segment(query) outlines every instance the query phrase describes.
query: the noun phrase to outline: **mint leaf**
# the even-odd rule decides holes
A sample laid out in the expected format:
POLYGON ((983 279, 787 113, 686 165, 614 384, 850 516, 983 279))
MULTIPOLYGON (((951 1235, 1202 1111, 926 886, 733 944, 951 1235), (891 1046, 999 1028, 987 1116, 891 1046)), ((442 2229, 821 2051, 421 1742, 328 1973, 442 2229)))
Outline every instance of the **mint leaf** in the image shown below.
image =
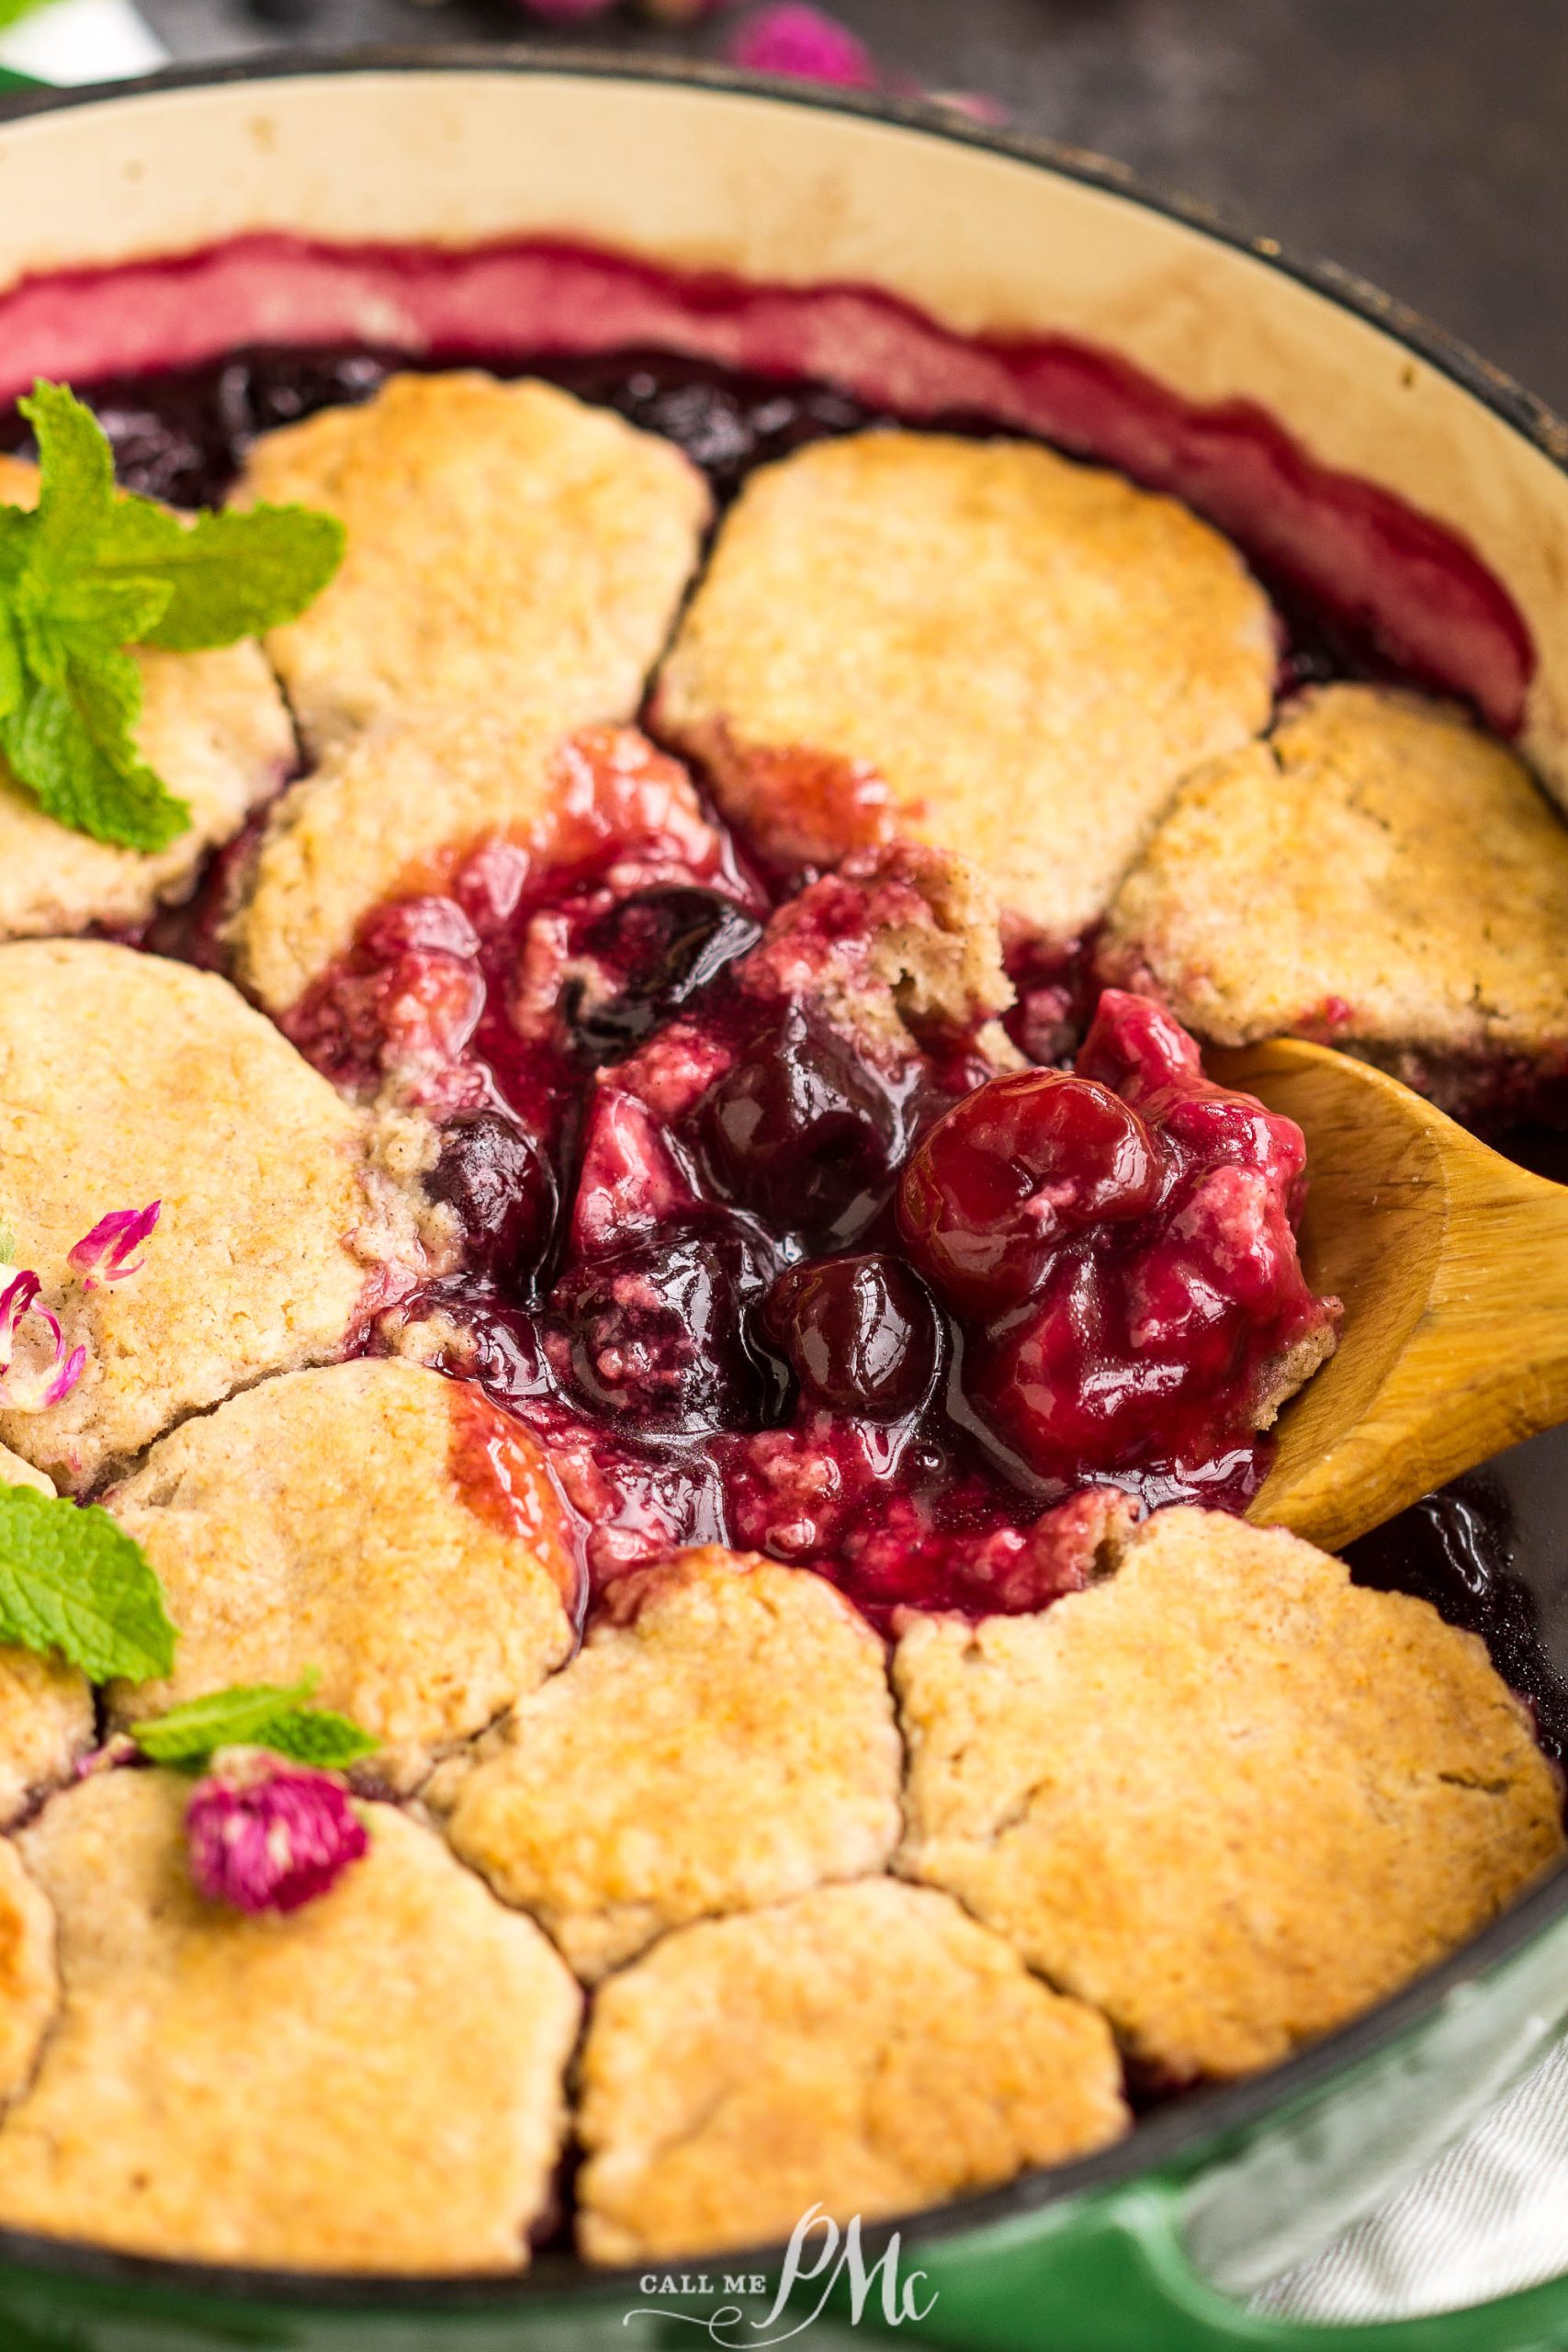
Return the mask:
POLYGON ((79 562, 90 556, 98 533, 113 509, 115 488, 112 449, 96 417, 67 388, 39 379, 33 392, 17 404, 33 429, 40 468, 39 502, 34 517, 32 564, 47 566, 62 560, 79 562))
POLYGON ((103 653, 96 663, 49 661, 61 683, 46 682, 34 673, 25 684, 20 706, 0 717, 0 748, 17 778, 26 782, 41 808, 64 825, 104 842, 152 853, 167 845, 189 827, 189 807, 170 794, 135 751, 132 729, 141 703, 141 676, 128 655, 103 653))
POLYGON ((44 1496, 31 1487, 0 1486, 0 1638, 44 1655, 55 1650, 97 1681, 123 1676, 140 1680, 168 1673, 173 1667, 175 1633, 165 1613, 159 1581, 140 1545, 105 1510, 44 1496))
POLYGON ((232 643, 241 638, 264 633, 302 613, 333 577, 342 560, 345 533, 335 516, 296 506, 265 506, 222 513, 203 512, 189 525, 144 500, 127 498, 112 514, 95 560, 95 573, 103 579, 118 572, 152 575, 170 590, 166 611, 136 631, 136 640, 173 650, 193 651, 232 643))
POLYGON ((141 759, 134 739, 143 703, 141 674, 126 649, 138 643, 182 652, 222 646, 298 617, 333 577, 342 560, 344 532, 335 518, 299 507, 269 507, 184 518, 115 486, 111 447, 95 416, 67 388, 40 379, 19 406, 33 428, 41 465, 39 503, 33 512, 0 505, 0 750, 14 776, 56 820, 99 840, 146 853, 160 851, 189 828, 190 812, 141 759))
POLYGON ((343 1714, 331 1710, 304 1708, 293 1713, 272 1718, 254 1738, 254 1744, 270 1749, 293 1761, 320 1770, 341 1770, 376 1750, 380 1743, 343 1714))
POLYGON ((187 1702, 158 1716, 131 1724, 130 1736, 151 1761, 197 1770, 220 1747, 244 1746, 265 1747, 292 1760, 323 1769, 341 1769, 375 1750, 378 1743, 342 1713, 306 1705, 320 1679, 314 1670, 295 1686, 238 1686, 187 1702))

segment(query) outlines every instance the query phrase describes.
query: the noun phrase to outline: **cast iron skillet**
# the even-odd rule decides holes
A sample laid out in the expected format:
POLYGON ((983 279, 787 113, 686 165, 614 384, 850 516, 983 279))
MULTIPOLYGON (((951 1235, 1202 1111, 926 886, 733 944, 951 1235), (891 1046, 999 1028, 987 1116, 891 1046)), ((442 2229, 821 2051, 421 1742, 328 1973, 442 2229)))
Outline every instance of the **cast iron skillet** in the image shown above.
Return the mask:
MULTIPOLYGON (((1341 2329, 1254 2318, 1208 2282, 1244 2293, 1316 2245, 1431 2151, 1546 2048, 1568 2021, 1568 1866, 1433 1973, 1292 2062, 1239 2085, 1191 2093, 1148 2114, 1126 2141, 1097 2156, 863 2235, 865 2266, 893 2245, 925 2319, 904 2318, 901 2333, 961 2352, 1192 2352, 1241 2344, 1319 2352, 1512 2352, 1568 2340, 1568 2278, 1483 2307, 1417 2321, 1341 2329)), ((855 2342, 843 2323, 874 2329, 909 2306, 885 2302, 883 2274, 857 2312, 851 2278, 828 2267, 800 2285, 787 2312, 764 2324, 784 2251, 777 2246, 643 2272, 590 2272, 568 2254, 546 2246, 524 2279, 373 2280, 148 2260, 0 2231, 0 2345, 6 2352, 173 2352, 245 2345, 417 2352, 687 2342, 769 2345, 805 2326, 814 2345, 855 2342), (761 2299, 725 2291, 724 2279, 761 2273, 771 2283, 761 2299)), ((107 90, 44 93, 20 85, 0 101, 0 120, 145 93, 303 74, 459 72, 667 83, 860 115, 1008 157, 1142 204, 1199 236, 1235 246, 1394 337, 1461 386, 1567 471, 1568 429, 1528 392, 1403 305, 1335 266, 1301 259, 1143 185, 1116 164, 1043 141, 974 128, 919 105, 790 85, 721 69, 527 51, 448 48, 280 55, 242 66, 165 72, 107 90)), ((1510 1453, 1351 1549, 1357 1577, 1426 1592, 1451 1617, 1487 1635, 1502 1670, 1535 1702, 1546 1745, 1568 1746, 1568 1425, 1510 1453)), ((1551 1155, 1526 1144, 1520 1153, 1551 1174, 1551 1155)))

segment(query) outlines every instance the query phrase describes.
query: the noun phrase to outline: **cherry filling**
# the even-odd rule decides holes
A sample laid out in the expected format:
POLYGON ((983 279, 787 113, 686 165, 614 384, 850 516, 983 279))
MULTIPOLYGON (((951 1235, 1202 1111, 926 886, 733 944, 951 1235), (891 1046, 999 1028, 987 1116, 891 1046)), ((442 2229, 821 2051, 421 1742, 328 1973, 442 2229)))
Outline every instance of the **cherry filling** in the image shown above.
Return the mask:
POLYGON ((1241 1508, 1256 1489, 1281 1365, 1332 1328, 1295 1258, 1304 1149, 1295 1127, 1204 1080, 1193 1040, 1144 999, 1107 992, 1074 1066, 998 1070, 978 1031, 910 1030, 877 963, 878 941, 937 921, 919 888, 924 854, 896 846, 862 854, 774 907, 678 766, 629 733, 600 729, 566 747, 558 809, 536 833, 457 854, 365 922, 352 950, 288 1019, 290 1034, 342 1085, 423 1104, 443 1127, 431 1191, 452 1215, 459 1262, 412 1310, 430 1344, 542 1439, 576 1513, 596 1589, 692 1541, 722 1541, 823 1570, 885 1623, 899 1606, 1032 1609, 1089 1579, 1109 1532, 1134 1509, 1185 1496, 1241 1508))
MULTIPOLYGON (((782 754, 774 798, 792 814, 801 860, 864 843, 835 876, 765 876, 702 804, 684 770, 632 730, 597 729, 566 746, 539 824, 449 854, 407 880, 284 1023, 315 1064, 350 1091, 416 1103, 443 1131, 430 1190, 452 1218, 457 1264, 417 1305, 429 1346, 541 1438, 581 1521, 584 1559, 598 1590, 685 1543, 718 1540, 822 1569, 884 1623, 900 1606, 1032 1610, 1094 1576, 1108 1537, 1134 1510, 1184 1498, 1244 1508, 1265 1466, 1257 1424, 1325 1345, 1333 1309, 1310 1296, 1295 1256, 1303 1151, 1296 1129, 1204 1081, 1192 1040, 1137 998, 1087 995, 1085 954, 1010 937, 1010 1038, 1032 1067, 1000 1073, 979 1034, 920 1035, 854 1015, 877 931, 906 921, 883 786, 842 763, 782 754)), ((179 499, 219 497, 255 432, 373 390, 399 358, 360 349, 259 352, 98 390, 125 480, 179 499)), ((724 500, 757 461, 891 413, 832 388, 660 353, 547 361, 543 371, 682 443, 724 500)), ((1292 674, 1382 672, 1364 643, 1321 643, 1316 616, 1292 605, 1284 659, 1292 674)), ((211 962, 206 915, 222 899, 221 868, 209 892, 147 944, 211 962)), ((988 415, 943 415, 949 430, 994 431, 988 415)))

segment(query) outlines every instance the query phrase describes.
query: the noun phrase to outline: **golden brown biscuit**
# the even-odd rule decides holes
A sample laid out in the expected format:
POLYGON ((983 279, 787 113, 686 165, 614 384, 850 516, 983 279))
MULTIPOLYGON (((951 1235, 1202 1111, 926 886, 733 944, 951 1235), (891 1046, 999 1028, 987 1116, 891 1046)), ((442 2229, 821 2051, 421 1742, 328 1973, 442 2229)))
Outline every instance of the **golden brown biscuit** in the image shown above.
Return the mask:
MULTIPOLYGON (((16 1235, 18 1265, 37 1272, 71 1348, 85 1345, 85 1371, 65 1401, 41 1411, 0 1410, 0 1440, 75 1492, 147 1445, 184 1412, 210 1405, 262 1374, 338 1355, 364 1318, 417 1278, 425 1260, 415 1220, 422 1200, 413 1176, 394 1178, 378 1161, 383 1134, 346 1102, 223 979, 164 959, 100 942, 21 942, 0 946, 0 1218, 16 1235), (164 1204, 140 1272, 87 1289, 68 1266, 68 1251, 107 1212, 164 1204)), ((400 1161, 418 1142, 407 1125, 394 1136, 400 1161)))
POLYGON ((252 1917, 201 1900, 189 1880, 182 1826, 190 1783, 173 1772, 106 1772, 53 1801, 21 1840, 24 1859, 57 1913, 62 2005, 37 2077, 0 2126, 0 2217, 6 2224, 146 2254, 289 2267, 412 2272, 511 2270, 526 2261, 525 2231, 546 2204, 564 2125, 562 2081, 581 2001, 569 1974, 533 1924, 499 1905, 432 1834, 387 1805, 366 1807, 371 1849, 326 1893, 287 1917, 252 1917))
POLYGON ((1195 1031, 1227 1045, 1300 1031, 1355 1045, 1404 1072, 1423 1057, 1568 1057, 1568 830, 1515 755, 1449 707, 1382 689, 1340 684, 1303 695, 1269 737, 1210 766, 1185 786, 1112 906, 1101 957, 1105 972, 1145 979, 1195 1031))
POLYGON ((479 372, 393 376, 365 406, 328 408, 307 421, 261 436, 251 451, 233 503, 299 502, 336 514, 347 527, 347 553, 336 580, 300 619, 272 633, 267 641, 309 744, 317 752, 387 714, 483 708, 547 714, 557 730, 632 717, 694 566, 711 506, 705 481, 673 445, 540 382, 501 383, 479 372))
POLYGON ((311 1668, 321 1674, 314 1702, 343 1711, 386 1745, 375 1766, 403 1781, 417 1780, 432 1751, 474 1735, 568 1657, 574 1644, 579 1578, 566 1514, 536 1441, 475 1391, 400 1361, 358 1360, 268 1380, 161 1441, 134 1476, 107 1498, 115 1517, 145 1547, 180 1638, 173 1678, 112 1692, 113 1717, 119 1724, 231 1684, 295 1683, 311 1668))
POLYGON ((1352 1587, 1344 1566, 1280 1531, 1259 1531, 1226 1515, 1178 1508, 1157 1513, 1133 1539, 1112 1580, 1032 1617, 913 1621, 897 1647, 894 1673, 910 1758, 902 1871, 953 1893, 1054 1983, 1104 2009, 1134 2057, 1167 2078, 1243 2075, 1357 2015, 1462 1942, 1564 1850, 1558 1780, 1478 1639, 1447 1626, 1423 1600, 1352 1587))
POLYGON ((581 2062, 579 2130, 589 2158, 579 2178, 579 2241, 590 2259, 612 2264, 784 2239, 814 2205, 842 2222, 917 2210, 1105 2146, 1127 2129, 1119 2064, 1104 2019, 1034 1981, 1009 1948, 944 1897, 874 1879, 675 1933, 596 1994, 581 2062))
POLYGON ((592 1982, 668 1928, 707 1914, 744 1908, 883 1867, 897 1839, 900 1756, 880 1640, 835 1589, 817 1576, 713 1547, 691 1552, 649 1576, 626 1623, 600 1623, 571 1666, 516 1708, 497 1752, 461 1785, 448 1827, 456 1849, 507 1899, 535 1912, 579 1974, 592 1982))
POLYGON ((986 869, 1007 910, 1055 938, 1072 937, 1099 916, 1178 782, 1201 761, 1243 744, 1268 722, 1275 657, 1269 604, 1226 541, 1174 502, 1021 441, 964 441, 932 434, 874 433, 811 447, 751 476, 726 523, 660 678, 656 705, 660 729, 709 764, 721 802, 782 860, 822 862, 892 830, 956 850, 986 869))
POLYGON ((0 1645, 0 1825, 15 1819, 39 1793, 67 1780, 75 1763, 94 1744, 95 1716, 92 1692, 84 1675, 56 1656, 41 1657, 19 1646, 0 1645))
POLYGON ((59 1984, 55 1962, 55 1923, 49 1901, 28 1875, 13 1841, 0 1839, 0 2106, 24 2088, 30 2078, 42 2041, 58 2007, 59 1984))
POLYGON ((52 1481, 46 1475, 5 1447, 0 1445, 0 1484, 25 1486, 52 1497, 56 1491, 52 1481))
MULTIPOLYGON (((191 811, 191 828, 166 849, 151 856, 97 842, 47 817, 0 764, 0 938, 76 932, 95 923, 118 928, 141 924, 160 903, 177 900, 190 889, 205 853, 239 831, 251 811, 277 789, 296 760, 292 723, 266 660, 254 641, 191 655, 137 650, 145 699, 135 738, 143 759, 191 811)), ((37 502, 38 469, 0 455, 0 503, 30 507, 37 502)))

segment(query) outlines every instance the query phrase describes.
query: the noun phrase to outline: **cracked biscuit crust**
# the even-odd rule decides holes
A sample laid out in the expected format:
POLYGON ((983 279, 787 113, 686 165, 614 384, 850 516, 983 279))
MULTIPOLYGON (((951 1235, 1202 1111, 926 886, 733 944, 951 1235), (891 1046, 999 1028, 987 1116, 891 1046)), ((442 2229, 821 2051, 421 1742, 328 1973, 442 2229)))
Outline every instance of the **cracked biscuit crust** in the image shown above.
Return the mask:
POLYGON ((632 717, 694 565, 711 504, 704 479, 671 444, 540 382, 502 383, 480 372, 395 376, 364 406, 333 408, 257 440, 232 503, 301 503, 336 514, 347 527, 347 555, 337 578, 302 617, 266 639, 309 744, 317 754, 373 721, 414 708, 519 710, 548 714, 557 730, 632 717))
MULTIPOLYGON (((188 655, 140 648, 132 654, 141 673, 145 702, 135 737, 142 758, 191 809, 191 828, 164 851, 151 855, 97 842, 47 817, 0 763, 0 938, 77 932, 93 923, 126 929, 145 922, 161 903, 177 900, 193 886, 205 853, 238 833, 252 810, 278 789, 296 761, 292 722, 260 646, 246 642, 188 655)), ((37 502, 38 469, 0 455, 0 503, 30 507, 37 502)))
POLYGON ((375 1769, 416 1781, 433 1751, 476 1734, 571 1653, 578 1579, 566 1518, 539 1449, 528 1433, 474 1392, 400 1361, 360 1360, 270 1379, 163 1440, 107 1505, 149 1555, 180 1637, 173 1679, 112 1693, 118 1724, 233 1684, 296 1682, 310 1668, 321 1672, 315 1703, 344 1711, 385 1744, 375 1769), (476 1489, 489 1449, 504 1449, 504 1516, 501 1474, 476 1489))
POLYGON ((501 1906, 430 1832, 384 1804, 365 1807, 371 1850, 326 1894, 288 1918, 251 1918, 199 1899, 189 1881, 182 1826, 189 1782, 164 1771, 105 1772, 53 1801, 20 1841, 25 1860, 57 1914, 62 2007, 36 2079, 0 2125, 0 2218, 7 2224, 150 2255, 333 2270, 507 2272, 526 2260, 525 2232, 546 2205, 565 2124, 562 2077, 577 2028, 581 1996, 533 1924, 501 1906))
POLYGON ((880 1640, 833 1588, 815 1575, 710 1547, 647 1573, 632 1605, 633 1579, 617 1590, 621 1623, 600 1622, 570 1668, 518 1707, 496 1752, 460 1786, 449 1826, 454 1846, 505 1898, 536 1913, 580 1975, 592 1982, 670 1928, 711 1913, 739 1909, 884 1867, 898 1837, 899 1750, 880 1640))
POLYGON ((1568 830, 1515 755, 1450 707, 1386 690, 1341 684, 1303 695, 1269 738, 1212 765, 1185 786, 1112 906, 1100 960, 1104 972, 1144 979, 1198 1033, 1228 1046, 1295 1031, 1359 1046, 1385 1059, 1406 1048, 1440 1055, 1568 1055, 1568 830))
POLYGON ((659 680, 657 719, 672 740, 708 763, 721 804, 784 863, 829 861, 891 831, 957 851, 985 869, 1008 911, 1056 940, 1072 937, 1098 918, 1177 784, 1199 763, 1240 746, 1268 723, 1275 658, 1269 607, 1231 546, 1178 503, 1024 443, 885 431, 818 445, 752 474, 727 521, 659 680))
POLYGON ((1477 1638, 1447 1626, 1423 1600, 1352 1587, 1344 1566, 1280 1531, 1260 1531, 1221 1513, 1161 1510, 1134 1536, 1113 1579, 1032 1618, 914 1621, 898 1645, 894 1669, 910 1759, 902 1871, 952 1892, 1054 1983, 1104 2009, 1133 2057, 1165 2081, 1237 2076, 1271 2064, 1370 2007, 1473 1934, 1564 1849, 1558 1779, 1477 1638))
POLYGON ((408 1287, 425 1266, 418 1223, 423 1204, 412 1176, 396 1181, 378 1164, 380 1132, 313 1071, 268 1022, 218 977, 105 942, 27 942, 0 945, 0 1216, 16 1233, 18 1263, 41 1276, 44 1303, 61 1314, 68 1344, 87 1347, 85 1374, 64 1402, 39 1413, 0 1412, 0 1439, 74 1492, 143 1448, 185 1413, 209 1406, 264 1374, 340 1354, 365 1316, 408 1287), (88 1292, 71 1277, 66 1253, 107 1211, 164 1203, 140 1272, 88 1292))
POLYGON ((597 1993, 581 2062, 580 2131, 589 2159, 579 2179, 581 2246, 602 2264, 698 2253, 784 2238, 814 2204, 840 2222, 897 2214, 1003 2183, 1027 2168, 1063 2162, 1113 2142, 1128 2128, 1117 2057, 1104 2019, 1034 1980, 1010 1949, 944 1897, 877 1878, 676 1933, 597 1993))

